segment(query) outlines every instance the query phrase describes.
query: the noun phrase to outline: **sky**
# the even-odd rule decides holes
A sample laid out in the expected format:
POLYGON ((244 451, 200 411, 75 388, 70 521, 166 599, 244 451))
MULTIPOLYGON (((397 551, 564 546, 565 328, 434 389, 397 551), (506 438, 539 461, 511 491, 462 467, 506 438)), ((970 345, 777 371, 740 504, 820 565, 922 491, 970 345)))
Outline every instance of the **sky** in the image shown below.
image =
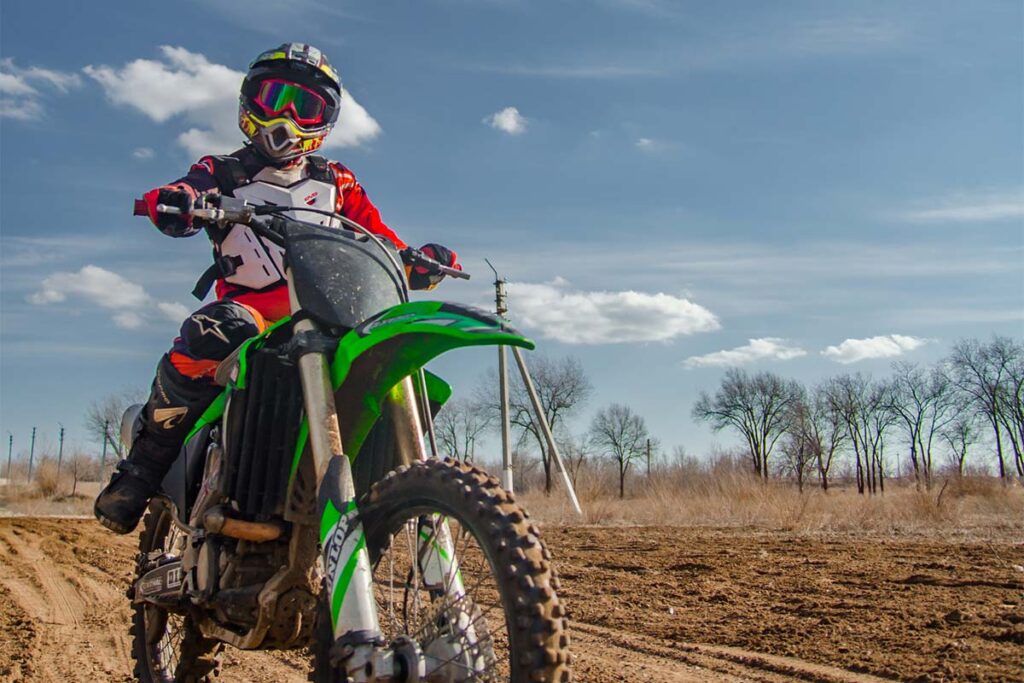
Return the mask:
MULTIPOLYGON (((131 213, 133 198, 181 175, 201 154, 230 152, 242 143, 236 117, 238 85, 251 58, 287 40, 321 47, 339 71, 347 93, 345 109, 323 152, 353 169, 389 225, 411 243, 439 242, 456 249, 472 281, 445 283, 430 296, 489 307, 494 299, 486 257, 510 280, 510 317, 548 356, 579 358, 596 390, 572 426, 582 432, 598 408, 619 401, 639 412, 661 444, 699 454, 737 441, 690 419, 699 391, 715 389, 727 367, 766 370, 810 384, 845 371, 885 376, 894 360, 933 364, 961 337, 1024 336, 1024 21, 1021 2, 672 2, 657 0, 435 0, 362 3, 335 0, 64 3, 41 1, 0 3, 0 431, 23 454, 34 425, 51 445, 62 423, 72 445, 91 449, 82 419, 89 402, 126 387, 145 388, 184 316, 199 305, 188 293, 210 259, 205 238, 171 240, 131 213)), ((468 350, 438 360, 430 367, 468 397, 497 359, 493 350, 468 350)))

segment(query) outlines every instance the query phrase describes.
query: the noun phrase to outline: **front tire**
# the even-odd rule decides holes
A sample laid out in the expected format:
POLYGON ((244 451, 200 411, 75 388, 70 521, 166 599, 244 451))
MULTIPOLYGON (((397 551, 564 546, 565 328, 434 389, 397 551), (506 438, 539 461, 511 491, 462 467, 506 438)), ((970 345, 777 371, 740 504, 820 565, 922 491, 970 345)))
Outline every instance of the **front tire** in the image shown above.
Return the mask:
MULTIPOLYGON (((397 469, 375 484, 361 502, 360 513, 372 566, 379 617, 386 641, 411 635, 429 656, 427 683, 458 683, 476 681, 519 683, 565 683, 571 680, 568 635, 564 609, 557 596, 558 581, 537 528, 528 521, 526 513, 494 478, 477 468, 451 460, 432 460, 397 469), (447 525, 458 564, 450 570, 463 592, 453 591, 454 579, 430 586, 421 565, 431 559, 413 560, 444 545, 432 537, 419 546, 425 530, 447 525)), ((330 642, 315 647, 317 669, 313 681, 331 680, 325 656, 330 642)), ((436 559, 445 553, 438 548, 436 559)))
MULTIPOLYGON (((220 645, 216 642, 202 637, 189 615, 172 612, 148 603, 134 604, 130 633, 132 637, 132 656, 135 661, 134 675, 140 683, 209 683, 218 672, 220 645)), ((152 501, 145 517, 140 538, 140 559, 135 581, 150 568, 148 557, 171 554, 179 556, 185 542, 183 534, 172 522, 173 509, 164 500, 157 498, 152 501)))

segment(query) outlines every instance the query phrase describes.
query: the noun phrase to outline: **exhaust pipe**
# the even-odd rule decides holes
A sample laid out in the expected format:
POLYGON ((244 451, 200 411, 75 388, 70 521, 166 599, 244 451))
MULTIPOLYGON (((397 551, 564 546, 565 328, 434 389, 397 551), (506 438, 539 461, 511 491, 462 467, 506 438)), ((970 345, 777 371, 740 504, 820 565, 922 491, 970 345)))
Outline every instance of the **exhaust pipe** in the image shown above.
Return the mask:
POLYGON ((213 508, 203 515, 203 527, 209 532, 247 541, 258 542, 268 542, 280 538, 285 532, 284 524, 280 522, 255 522, 240 520, 227 516, 222 508, 213 508))

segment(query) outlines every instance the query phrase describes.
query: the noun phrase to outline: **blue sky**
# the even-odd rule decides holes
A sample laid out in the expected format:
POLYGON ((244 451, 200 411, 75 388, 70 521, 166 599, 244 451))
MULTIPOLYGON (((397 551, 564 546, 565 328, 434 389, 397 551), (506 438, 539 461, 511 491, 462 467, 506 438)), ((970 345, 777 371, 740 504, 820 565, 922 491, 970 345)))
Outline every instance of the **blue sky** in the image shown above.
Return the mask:
MULTIPOLYGON (((885 375, 894 358, 933 363, 960 337, 1024 336, 1024 23, 1020 2, 660 2, 656 0, 345 2, 196 1, 172 4, 4 2, 0 14, 0 430, 15 433, 16 452, 26 448, 31 425, 52 438, 63 421, 73 442, 86 443, 81 417, 90 400, 126 386, 146 386, 182 315, 197 305, 188 292, 210 256, 204 239, 170 240, 130 213, 134 196, 181 175, 200 152, 228 152, 242 140, 234 119, 239 73, 259 51, 288 40, 313 42, 331 56, 350 95, 348 109, 326 152, 354 169, 389 224, 411 243, 439 241, 456 249, 474 280, 441 286, 437 297, 486 305, 490 296, 487 256, 511 279, 512 317, 549 354, 579 356, 597 391, 576 427, 585 428, 593 411, 614 400, 634 406, 664 444, 700 453, 716 442, 731 443, 688 417, 698 390, 714 388, 728 365, 770 370, 808 383, 847 370, 885 375)), ((467 395, 494 358, 492 352, 468 351, 437 362, 434 369, 467 395)))

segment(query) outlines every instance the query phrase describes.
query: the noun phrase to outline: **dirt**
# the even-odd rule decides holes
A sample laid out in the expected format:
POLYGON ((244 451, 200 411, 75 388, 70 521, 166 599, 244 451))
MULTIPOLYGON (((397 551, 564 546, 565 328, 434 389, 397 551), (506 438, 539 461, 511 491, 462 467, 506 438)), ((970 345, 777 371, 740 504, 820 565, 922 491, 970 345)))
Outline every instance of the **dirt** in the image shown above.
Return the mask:
MULTIPOLYGON (((889 537, 811 536, 737 529, 550 527, 544 533, 562 575, 562 591, 572 619, 576 680, 583 683, 722 681, 797 681, 848 682, 893 679, 913 681, 1024 681, 1024 545, 1012 539, 989 541, 889 537)), ((89 520, 70 519, 0 518, 0 681, 132 681, 128 634, 129 608, 124 592, 129 582, 135 538, 114 536, 89 520)), ((302 653, 228 651, 220 681, 304 682, 308 662, 302 653)))

